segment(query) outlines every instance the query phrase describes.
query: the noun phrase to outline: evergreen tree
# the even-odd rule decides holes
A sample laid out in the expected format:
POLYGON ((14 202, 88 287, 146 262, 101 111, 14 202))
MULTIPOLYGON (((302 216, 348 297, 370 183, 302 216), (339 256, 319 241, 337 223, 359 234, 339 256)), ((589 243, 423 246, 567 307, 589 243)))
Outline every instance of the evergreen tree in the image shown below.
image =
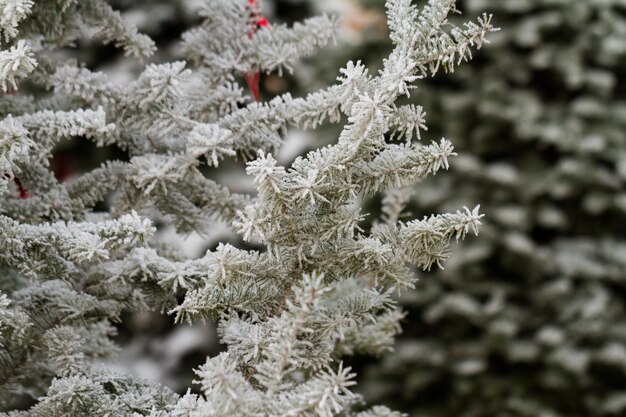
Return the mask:
POLYGON ((487 219, 481 239, 461 245, 444 270, 421 278, 416 292, 406 293, 401 302, 409 312, 405 336, 396 346, 396 351, 363 377, 364 390, 371 401, 384 401, 419 416, 617 416, 626 414, 626 329, 623 319, 626 313, 625 283, 626 273, 626 139, 626 105, 623 74, 626 69, 625 7, 624 1, 464 0, 457 3, 468 14, 480 9, 495 14, 504 29, 492 37, 492 45, 470 66, 463 66, 449 79, 421 86, 415 97, 427 109, 430 132, 457 138, 457 149, 463 149, 448 175, 431 178, 414 190, 406 211, 416 214, 480 200, 487 219))
POLYGON ((386 221, 363 231, 360 200, 390 189, 410 185, 448 167, 448 159, 457 154, 446 139, 426 145, 416 141, 423 126, 421 108, 395 105, 399 96, 408 95, 418 80, 471 58, 471 49, 481 47, 492 28, 488 14, 459 27, 449 22, 448 15, 456 10, 454 0, 432 0, 419 10, 408 0, 387 1, 390 36, 395 45, 378 74, 370 74, 364 64, 350 62, 340 71, 337 84, 298 99, 286 94, 265 103, 252 101, 238 82, 245 78, 256 100, 255 85, 259 73, 289 70, 296 61, 332 39, 335 20, 325 17, 311 18, 290 27, 267 23, 259 14, 255 0, 208 0, 201 7, 202 24, 183 33, 182 51, 186 60, 147 64, 133 82, 123 82, 64 58, 64 50, 89 35, 122 49, 129 59, 148 59, 155 51, 155 43, 103 0, 1 1, 0 88, 5 92, 0 101, 0 408, 10 416, 331 416, 335 415, 398 416, 383 406, 357 413, 360 397, 352 392, 354 375, 341 359, 354 352, 377 354, 390 348, 403 316, 391 295, 415 284, 414 265, 425 269, 446 259, 450 242, 479 231, 479 207, 400 222, 389 207, 386 221), (173 315, 177 322, 216 319, 225 351, 196 369, 198 392, 179 396, 168 389, 102 368, 98 360, 116 354, 112 338, 122 311, 151 309, 173 315), (76 137, 123 150, 126 160, 111 160, 63 182, 49 168, 52 153, 61 141, 76 137), (210 233, 213 221, 225 221, 259 250, 222 243, 198 259, 181 259, 175 247, 158 233, 156 219, 181 233, 210 233), (288 167, 279 165, 274 157, 288 125, 311 130, 327 119, 335 123, 346 122, 336 143, 299 157, 288 167), (226 159, 248 160, 246 171, 256 185, 256 195, 237 193, 208 175, 226 159), (28 411, 18 409, 22 395, 38 399, 28 411))

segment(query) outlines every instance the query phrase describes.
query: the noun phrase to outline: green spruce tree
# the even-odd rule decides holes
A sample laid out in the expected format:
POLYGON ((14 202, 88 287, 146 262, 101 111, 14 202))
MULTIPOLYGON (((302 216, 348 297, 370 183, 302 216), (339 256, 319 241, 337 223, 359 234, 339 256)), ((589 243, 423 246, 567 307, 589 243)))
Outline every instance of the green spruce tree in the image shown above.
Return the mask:
POLYGON ((181 60, 160 63, 153 57, 157 44, 104 0, 1 1, 0 107, 0 409, 12 417, 120 416, 183 417, 230 416, 399 416, 383 406, 360 412, 362 399, 353 392, 354 375, 345 361, 351 352, 381 353, 390 347, 403 316, 392 296, 415 284, 413 265, 425 269, 445 261, 450 242, 478 232, 482 216, 477 207, 411 220, 391 219, 364 230, 361 200, 390 189, 414 184, 446 168, 455 153, 449 140, 420 144, 421 108, 396 104, 400 96, 408 96, 420 79, 469 59, 493 29, 487 14, 458 27, 447 19, 456 10, 454 0, 431 0, 419 10, 408 0, 390 0, 386 3, 391 40, 396 45, 375 74, 359 62, 348 62, 338 73, 337 84, 295 99, 289 93, 261 103, 257 83, 261 73, 289 71, 300 57, 309 55, 332 39, 336 20, 321 15, 290 26, 269 23, 260 15, 256 0, 206 0, 200 5, 200 24, 182 34, 181 60), (177 323, 215 320, 225 350, 195 370, 194 391, 180 396, 169 389, 101 366, 101 360, 115 355, 114 324, 127 311, 154 310, 173 316, 177 323), (149 60, 132 81, 126 82, 68 59, 64 51, 88 37, 119 47, 129 59, 149 60), (61 182, 49 164, 56 146, 70 138, 92 141, 96 146, 115 146, 125 158, 107 161, 61 182), (298 157, 290 166, 280 165, 272 154, 281 148, 286 128, 314 129, 326 120, 344 125, 336 142, 298 157), (249 246, 221 243, 198 258, 184 258, 161 230, 168 225, 179 234, 194 232, 210 234, 215 220, 227 223, 249 246), (246 173, 253 178, 256 194, 239 193, 210 176, 219 165, 232 159, 247 161, 246 173), (19 400, 31 396, 35 404, 24 409, 19 400))
POLYGON ((403 191, 401 202, 392 194, 387 198, 414 216, 480 200, 487 219, 480 240, 463 243, 443 270, 422 276, 415 292, 406 293, 401 302, 409 312, 404 336, 380 365, 374 365, 363 377, 364 390, 370 400, 388 402, 416 416, 440 417, 534 416, 618 416, 626 414, 626 296, 626 107, 624 75, 626 68, 626 6, 623 1, 462 0, 458 7, 471 14, 479 9, 496 14, 503 30, 492 37, 492 45, 470 66, 463 66, 451 77, 422 85, 414 96, 425 108, 431 133, 458 138, 457 149, 463 149, 448 175, 430 179, 416 188, 403 191))

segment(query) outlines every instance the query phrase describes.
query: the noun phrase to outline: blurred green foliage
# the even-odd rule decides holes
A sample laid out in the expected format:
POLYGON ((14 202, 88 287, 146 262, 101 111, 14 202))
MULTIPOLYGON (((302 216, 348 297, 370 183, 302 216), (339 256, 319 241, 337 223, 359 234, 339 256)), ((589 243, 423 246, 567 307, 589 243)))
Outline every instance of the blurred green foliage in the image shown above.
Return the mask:
POLYGON ((460 156, 451 161, 451 172, 432 178, 416 187, 408 210, 417 215, 480 203, 487 219, 480 238, 454 252, 444 271, 422 274, 416 291, 402 299, 409 314, 397 350, 369 368, 360 385, 369 401, 386 403, 415 416, 614 416, 626 414, 626 117, 626 2, 619 0, 590 1, 568 0, 459 0, 459 10, 469 17, 484 10, 494 14, 494 22, 503 30, 491 36, 492 43, 478 53, 472 65, 461 66, 453 77, 441 76, 423 82, 411 98, 425 108, 430 129, 427 140, 442 135, 454 142, 460 156))

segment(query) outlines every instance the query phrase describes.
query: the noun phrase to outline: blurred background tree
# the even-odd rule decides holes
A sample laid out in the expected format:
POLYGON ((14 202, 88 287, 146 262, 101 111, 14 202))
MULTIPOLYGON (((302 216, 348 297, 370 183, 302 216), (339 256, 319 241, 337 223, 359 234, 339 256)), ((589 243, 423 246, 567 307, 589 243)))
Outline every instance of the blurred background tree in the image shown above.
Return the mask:
MULTIPOLYGON (((426 109, 431 138, 446 136, 461 150, 450 175, 434 177, 414 190, 402 190, 412 197, 407 210, 415 215, 467 204, 481 203, 487 219, 482 239, 462 243, 463 248, 452 254, 445 271, 423 272, 417 288, 402 299, 408 314, 404 337, 397 343, 396 352, 369 366, 360 386, 370 401, 386 403, 417 416, 605 416, 626 414, 626 135, 626 3, 620 0, 592 1, 564 0, 460 0, 459 9, 470 14, 482 9, 494 14, 497 25, 503 29, 470 66, 461 67, 453 77, 441 76, 420 87, 412 96, 426 109)), ((384 49, 379 42, 367 39, 358 49, 361 60, 384 49)), ((382 1, 363 1, 362 6, 380 10, 382 1)))

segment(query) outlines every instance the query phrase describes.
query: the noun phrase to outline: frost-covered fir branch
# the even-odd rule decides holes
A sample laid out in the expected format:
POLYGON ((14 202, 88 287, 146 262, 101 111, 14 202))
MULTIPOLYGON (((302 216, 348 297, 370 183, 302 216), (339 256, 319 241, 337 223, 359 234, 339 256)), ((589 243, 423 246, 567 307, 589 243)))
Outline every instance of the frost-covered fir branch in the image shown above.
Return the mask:
POLYGON ((103 0, 0 4, 13 15, 3 21, 4 47, 25 49, 20 57, 9 49, 2 81, 20 91, 33 87, 50 90, 48 97, 7 94, 0 98, 0 294, 0 407, 12 416, 335 416, 398 416, 383 406, 357 414, 360 397, 352 392, 354 382, 348 356, 356 352, 378 354, 390 349, 403 315, 390 295, 415 283, 414 267, 441 265, 451 241, 478 232, 481 216, 478 209, 399 222, 400 210, 390 210, 386 223, 364 232, 359 200, 414 183, 449 167, 454 148, 446 139, 426 145, 411 140, 426 128, 422 108, 395 104, 400 95, 408 95, 420 78, 471 57, 469 47, 481 47, 492 27, 487 16, 460 29, 447 22, 447 15, 455 10, 453 1, 432 0, 420 11, 409 1, 388 1, 388 13, 394 48, 378 74, 370 74, 364 65, 350 62, 341 71, 336 85, 298 99, 286 94, 265 103, 251 103, 237 81, 252 71, 279 71, 333 38, 334 20, 322 16, 291 27, 254 28, 254 1, 206 0, 201 13, 203 23, 183 36, 188 61, 146 65, 135 81, 120 85, 105 73, 93 72, 71 61, 57 62, 47 52, 83 37, 82 27, 104 42, 112 42, 127 54, 145 58, 153 52, 153 43, 103 0), (180 397, 169 390, 102 369, 97 359, 115 354, 112 325, 124 310, 152 309, 174 315, 177 322, 216 319, 225 351, 196 370, 198 391, 180 397), (198 259, 182 259, 156 237, 152 218, 173 226, 180 233, 210 233, 211 221, 224 220, 246 241, 262 245, 260 252, 221 243, 198 259), (114 145, 128 153, 127 161, 108 161, 63 183, 48 167, 56 144, 73 137, 93 140, 97 146, 114 145), (336 143, 301 156, 289 166, 281 166, 273 156, 288 125, 311 130, 326 119, 338 123, 344 115, 347 121, 336 143), (249 160, 246 170, 256 187, 255 196, 237 193, 204 174, 233 158, 249 160), (38 399, 30 410, 13 410, 22 394, 38 399))

